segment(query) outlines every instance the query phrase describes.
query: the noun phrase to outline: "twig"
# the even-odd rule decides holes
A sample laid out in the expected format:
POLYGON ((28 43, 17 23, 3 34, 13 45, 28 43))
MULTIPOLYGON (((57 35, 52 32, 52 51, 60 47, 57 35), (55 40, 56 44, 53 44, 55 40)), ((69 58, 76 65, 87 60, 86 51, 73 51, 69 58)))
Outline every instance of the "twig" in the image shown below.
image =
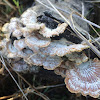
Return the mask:
POLYGON ((0 74, 4 75, 4 68, 5 70, 4 64, 2 68, 0 68, 0 74))
MULTIPOLYGON (((93 26, 95 26, 96 27, 97 26, 98 28, 100 28, 100 26, 94 23, 92 21, 91 24, 89 23, 90 21, 86 19, 85 19, 85 17, 82 18, 82 17, 80 17, 81 15, 77 12, 79 15, 74 14, 71 16, 76 17, 86 22, 92 27, 93 30, 97 33, 98 36, 100 36, 97 31, 93 28, 93 26), (93 24, 91 25, 91 24, 93 24), (92 26, 92 25, 94 25, 92 26), (79 15, 80 15, 80 16, 79 15), (85 19, 85 20, 84 20, 85 19)), ((36 0, 38 3, 42 4, 44 6, 53 11, 56 12, 54 9, 48 6, 49 6, 41 2, 40 0, 36 0)), ((56 6, 55 6, 58 9, 66 13, 71 14, 70 12, 68 12, 68 11, 64 10, 56 6)), ((92 38, 96 42, 93 36, 90 35, 92 38)), ((85 33, 88 35, 90 34, 86 31, 85 33)), ((97 41, 98 45, 100 45, 100 43, 97 41)), ((74 11, 73 9, 69 8, 74 11)))
MULTIPOLYGON (((73 14, 73 18, 74 17, 80 18, 79 19, 84 21, 87 22, 87 23, 92 25, 98 28, 100 28, 100 26, 90 21, 79 16, 75 14, 73 14)), ((46 5, 39 0, 35 0, 46 7, 51 10, 55 12, 56 12, 56 11, 47 5, 46 5)), ((62 9, 56 6, 55 7, 55 8, 60 10, 68 14, 72 14, 70 12, 62 9)), ((62 17, 64 20, 66 19, 62 17)))
POLYGON ((0 1, 0 5, 7 5, 5 3, 1 2, 0 1))
POLYGON ((20 78, 32 88, 37 94, 45 100, 50 100, 47 96, 40 92, 36 90, 36 87, 31 85, 30 83, 25 80, 25 78, 23 78, 20 74, 16 72, 20 78))
POLYGON ((95 3, 99 3, 100 1, 100 0, 95 0, 93 1, 86 1, 84 2, 95 3))
POLYGON ((72 26, 71 26, 74 31, 82 40, 86 42, 89 47, 90 45, 91 50, 100 58, 100 51, 91 43, 78 31, 75 27, 75 25, 74 25, 72 17, 71 16, 72 24, 73 22, 72 26))
MULTIPOLYGON (((25 78, 20 75, 20 74, 15 71, 14 71, 20 78, 32 88, 36 93, 34 94, 37 94, 45 100, 50 100, 47 96, 40 92, 36 90, 36 87, 31 85, 26 79, 25 81, 25 78)), ((9 62, 8 64, 12 69, 12 66, 9 62)))
POLYGON ((82 1, 82 18, 84 18, 84 3, 82 1))
POLYGON ((12 95, 0 97, 0 100, 1 100, 13 97, 13 96, 17 96, 14 94, 12 95))
POLYGON ((88 46, 90 46, 90 47, 95 54, 100 58, 100 51, 92 44, 81 34, 77 31, 73 25, 74 24, 69 23, 69 21, 60 13, 50 1, 51 0, 47 0, 48 2, 56 11, 65 21, 65 23, 66 21, 69 25, 78 36, 84 41, 85 41, 88 46))
MULTIPOLYGON (((53 11, 58 13, 65 21, 66 19, 66 21, 69 25, 70 23, 68 20, 69 19, 67 19, 55 8, 49 0, 47 0, 53 8, 53 11)), ((36 1, 44 5, 42 2, 39 1, 41 0, 36 0, 36 1)), ((45 5, 45 6, 50 9, 52 8, 48 7, 45 5)))
POLYGON ((16 10, 16 9, 8 0, 4 0, 5 3, 13 9, 16 10))
MULTIPOLYGON (((13 99, 13 100, 22 96, 21 93, 15 93, 12 95, 0 97, 0 100, 1 100, 5 99, 9 100, 13 99), (6 98, 11 98, 9 99, 6 98)), ((65 84, 58 84, 56 85, 44 86, 36 87, 37 90, 47 88, 53 88, 63 86, 65 86, 65 84)), ((34 91, 32 88, 29 87, 27 88, 24 90, 23 89, 24 93, 28 93, 33 92, 37 95, 40 95, 35 92, 34 91)))
POLYGON ((24 93, 15 79, 7 67, 1 54, 1 59, 0 60, 5 67, 5 68, 8 72, 11 77, 14 81, 19 89, 22 93, 26 100, 28 100, 28 99, 24 93))
POLYGON ((65 86, 65 84, 59 84, 55 85, 45 86, 36 87, 36 89, 41 89, 48 88, 52 88, 56 87, 65 86))

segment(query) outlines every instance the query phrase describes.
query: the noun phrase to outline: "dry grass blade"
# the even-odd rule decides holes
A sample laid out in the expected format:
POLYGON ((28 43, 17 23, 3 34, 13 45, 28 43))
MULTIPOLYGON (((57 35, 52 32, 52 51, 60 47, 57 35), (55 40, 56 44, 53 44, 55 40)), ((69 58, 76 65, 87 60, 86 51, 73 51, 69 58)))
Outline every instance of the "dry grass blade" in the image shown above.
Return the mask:
POLYGON ((86 1, 84 2, 95 3, 99 3, 100 1, 100 0, 95 0, 93 1, 86 1))
POLYGON ((0 5, 6 5, 6 4, 0 1, 0 5))
POLYGON ((28 100, 28 99, 24 93, 15 79, 7 67, 2 56, 1 55, 1 59, 0 60, 5 67, 5 68, 8 72, 9 74, 16 84, 18 88, 19 88, 26 100, 28 100))
POLYGON ((15 94, 7 96, 0 97, 0 100, 14 100, 22 96, 22 94, 20 93, 15 93, 15 94))
POLYGON ((48 88, 52 88, 56 87, 65 86, 65 84, 59 84, 55 85, 45 86, 36 87, 36 89, 41 89, 48 88))
POLYGON ((13 97, 14 96, 16 95, 14 94, 12 95, 0 97, 0 100, 1 100, 13 97))
MULTIPOLYGON (((86 18, 80 14, 79 12, 77 12, 73 9, 72 8, 68 8, 71 9, 72 11, 75 12, 75 14, 74 13, 71 15, 74 17, 76 16, 77 18, 79 18, 79 19, 83 17, 84 20, 82 21, 87 20, 88 21, 86 18), (81 16, 82 16, 82 17, 81 16)), ((100 37, 100 34, 95 29, 93 26, 98 26, 97 28, 99 28, 100 26, 98 26, 97 24, 91 22, 89 23, 87 22, 93 30, 100 37)), ((85 32, 85 30, 84 31, 87 35, 89 35, 90 38, 93 39, 93 41, 95 41, 96 43, 95 38, 93 36, 91 36, 91 34, 88 33, 87 31, 85 32)), ((100 42, 97 41, 97 44, 100 45, 100 42)), ((77 29, 78 30, 78 29, 77 29)))
POLYGON ((84 9, 84 3, 82 1, 82 19, 84 16, 84 11, 85 7, 84 9))
MULTIPOLYGON (((78 19, 82 20, 82 21, 84 21, 87 23, 92 27, 93 30, 95 31, 98 36, 100 36, 99 33, 93 28, 93 26, 95 26, 95 27, 100 28, 100 26, 86 19, 85 17, 82 18, 80 13, 80 14, 77 12, 77 14, 73 14, 73 17, 79 18, 78 19), (92 26, 92 25, 94 25, 92 26), (78 15, 77 14, 78 14, 78 15)), ((53 11, 56 12, 54 9, 48 6, 48 5, 41 2, 40 0, 36 0, 38 3, 42 4, 44 6, 47 8, 53 11)), ((55 6, 56 8, 59 9, 59 10, 64 12, 68 14, 71 14, 70 12, 67 11, 56 6, 55 6)), ((87 34, 89 36, 90 35, 90 37, 92 38, 92 41, 96 42, 94 37, 90 35, 87 31, 84 30, 84 33, 87 34)), ((72 11, 76 12, 76 11, 74 11, 73 9, 68 7, 69 9, 71 9, 72 11)), ((97 44, 100 45, 100 43, 97 41, 97 44)))
MULTIPOLYGON (((78 18, 83 21, 87 22, 87 23, 92 25, 98 28, 100 28, 100 26, 90 21, 79 16, 75 14, 73 14, 73 16, 78 18)), ((56 12, 53 8, 49 7, 49 5, 43 3, 39 0, 36 0, 36 1, 49 9, 55 12, 56 12)), ((56 6, 54 6, 55 8, 68 14, 72 14, 70 12, 60 8, 56 6)), ((62 18, 64 18, 65 21, 64 15, 62 18)), ((57 14, 59 12, 58 10, 57 14)), ((60 16, 62 16, 61 14, 60 16)))
POLYGON ((4 71, 5 67, 3 66, 4 67, 0 68, 0 74, 4 75, 4 71))
POLYGON ((100 58, 100 51, 91 43, 78 31, 75 27, 72 16, 71 15, 72 26, 71 26, 74 31, 82 40, 86 42, 87 45, 90 46, 91 50, 100 58))
MULTIPOLYGON (((20 91, 19 93, 15 93, 12 95, 0 97, 0 100, 7 99, 8 100, 13 100, 18 98, 22 96, 22 93, 20 91), (8 99, 8 98, 9 98, 10 99, 8 99)), ((65 86, 65 84, 57 84, 57 85, 43 86, 36 87, 37 90, 47 88, 53 88, 63 86, 65 86)), ((40 96, 38 93, 34 92, 35 91, 31 88, 29 87, 23 90, 25 94, 26 93, 29 94, 27 93, 32 93, 33 92, 35 94, 40 96)), ((47 100, 47 99, 46 98, 46 100, 47 100)))
POLYGON ((9 21, 5 19, 6 18, 0 17, 0 20, 5 23, 5 22, 9 21))
POLYGON ((86 42, 87 45, 90 46, 91 50, 100 58, 100 51, 92 44, 80 33, 76 28, 75 30, 75 25, 74 27, 73 22, 71 23, 60 13, 50 1, 51 0, 47 0, 48 2, 56 11, 65 21, 65 23, 66 21, 69 25, 78 36, 85 42, 86 42))
MULTIPOLYGON (((78 12, 77 12, 71 8, 68 9, 70 9, 74 12, 76 13, 74 14, 73 12, 72 16, 74 17, 75 16, 73 15, 78 15, 76 16, 81 18, 82 15, 82 19, 87 20, 85 17, 78 12)), ((93 24, 92 26, 92 22, 91 22, 87 24, 91 25, 90 26, 99 37, 100 37, 100 35, 95 29, 93 26, 99 26, 96 28, 100 28, 100 26, 94 23, 93 24)), ((85 10, 81 9, 84 10, 82 12, 85 10)), ((88 21, 89 21, 89 20, 88 19, 88 21)))
POLYGON ((16 72, 20 78, 30 86, 35 92, 34 93, 39 96, 43 98, 45 100, 50 100, 47 96, 40 92, 36 90, 36 87, 31 85, 30 83, 26 81, 24 77, 23 77, 18 73, 16 72))
MULTIPOLYGON (((18 72, 15 71, 16 74, 26 83, 31 87, 29 88, 32 88, 34 92, 34 94, 35 94, 41 97, 45 100, 50 100, 47 96, 42 93, 38 91, 37 91, 36 87, 32 85, 26 80, 25 79, 25 78, 21 76, 18 72)), ((12 69, 12 66, 9 62, 8 60, 8 64, 12 69)))
POLYGON ((15 6, 14 6, 7 0, 3 0, 5 3, 13 9, 16 10, 15 6))
MULTIPOLYGON (((47 0, 49 4, 53 7, 54 10, 53 11, 58 13, 67 23, 68 24, 70 24, 70 22, 58 11, 49 0, 47 0)), ((52 10, 52 9, 44 4, 39 0, 35 0, 38 2, 42 4, 48 8, 52 10)))

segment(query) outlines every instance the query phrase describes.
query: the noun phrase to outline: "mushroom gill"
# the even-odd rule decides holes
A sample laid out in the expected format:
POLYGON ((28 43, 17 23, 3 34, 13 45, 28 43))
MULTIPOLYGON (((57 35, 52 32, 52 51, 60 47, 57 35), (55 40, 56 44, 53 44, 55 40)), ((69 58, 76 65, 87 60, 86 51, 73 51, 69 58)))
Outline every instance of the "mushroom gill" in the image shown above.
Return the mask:
POLYGON ((92 60, 90 60, 86 62, 81 64, 78 66, 75 65, 73 68, 68 70, 66 74, 65 82, 66 86, 70 92, 75 93, 80 93, 85 96, 88 95, 89 95, 95 98, 98 98, 100 94, 100 60, 96 59, 92 60))

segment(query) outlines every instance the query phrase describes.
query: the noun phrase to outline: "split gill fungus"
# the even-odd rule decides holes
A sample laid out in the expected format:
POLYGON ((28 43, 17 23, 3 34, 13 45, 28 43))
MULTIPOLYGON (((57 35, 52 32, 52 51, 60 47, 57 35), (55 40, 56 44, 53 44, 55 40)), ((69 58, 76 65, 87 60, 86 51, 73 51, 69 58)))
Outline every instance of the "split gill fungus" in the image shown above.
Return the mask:
POLYGON ((57 37, 64 34, 64 32, 68 26, 68 24, 66 23, 58 23, 56 28, 52 29, 46 26, 46 24, 38 21, 38 17, 40 16, 39 11, 38 12, 39 8, 35 6, 28 9, 22 14, 20 18, 15 18, 17 17, 12 18, 9 23, 7 23, 3 26, 2 31, 6 34, 6 38, 0 41, 0 46, 3 50, 0 50, 0 55, 2 55, 5 57, 10 59, 13 67, 13 70, 19 72, 27 72, 27 70, 34 70, 34 72, 38 72, 39 67, 43 67, 45 69, 50 70, 54 70, 54 71, 57 75, 61 75, 64 79, 65 77, 65 82, 66 86, 70 92, 75 93, 80 93, 85 96, 89 95, 95 98, 98 98, 100 94, 100 62, 97 58, 93 59, 89 59, 83 50, 87 49, 90 47, 89 46, 82 42, 78 43, 77 44, 72 41, 67 40, 65 37, 63 37, 59 39, 54 39, 57 37))

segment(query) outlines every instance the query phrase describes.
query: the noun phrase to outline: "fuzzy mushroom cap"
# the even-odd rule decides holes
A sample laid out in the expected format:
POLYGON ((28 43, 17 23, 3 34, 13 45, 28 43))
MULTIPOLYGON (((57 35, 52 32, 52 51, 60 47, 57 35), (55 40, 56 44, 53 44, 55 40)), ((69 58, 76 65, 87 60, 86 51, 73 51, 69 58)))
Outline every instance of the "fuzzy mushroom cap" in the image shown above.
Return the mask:
POLYGON ((99 97, 100 93, 100 60, 96 59, 92 60, 94 61, 90 60, 87 62, 80 64, 82 65, 76 66, 73 68, 67 71, 65 81, 66 86, 70 92, 75 93, 82 93, 82 95, 87 96, 85 95, 89 95, 95 98, 99 97))
POLYGON ((32 37, 32 35, 25 38, 25 43, 30 47, 36 46, 39 47, 45 47, 49 45, 51 41, 51 39, 47 39, 40 35, 41 34, 36 34, 34 35, 32 37))
POLYGON ((23 35, 21 29, 18 29, 14 30, 14 31, 12 35, 18 39, 21 39, 19 38, 23 35))
POLYGON ((45 68, 43 69, 53 70, 61 64, 62 60, 60 57, 54 56, 52 57, 44 55, 40 53, 36 54, 34 54, 27 59, 25 59, 26 62, 31 64, 34 65, 38 66, 42 66, 45 68))
POLYGON ((14 19, 14 21, 11 21, 9 24, 8 30, 10 34, 11 33, 13 32, 17 29, 21 29, 19 28, 23 25, 20 23, 20 19, 19 21, 14 19))
POLYGON ((10 41, 8 42, 7 42, 6 46, 7 50, 6 48, 8 54, 7 55, 8 58, 13 58, 17 57, 18 52, 16 48, 12 45, 10 41))
POLYGON ((20 51, 26 47, 28 46, 25 44, 25 40, 23 39, 19 39, 21 40, 15 40, 14 43, 14 47, 18 50, 20 51))
POLYGON ((59 25, 58 26, 56 29, 52 29, 54 30, 44 27, 41 29, 40 29, 39 33, 43 35, 44 37, 49 38, 55 36, 59 36, 59 34, 63 33, 68 25, 69 24, 63 23, 59 25))
POLYGON ((27 26, 28 24, 32 24, 37 22, 37 13, 35 12, 33 11, 35 10, 29 9, 25 11, 21 16, 21 22, 25 25, 27 26))
POLYGON ((7 33, 8 31, 9 23, 8 23, 4 24, 4 26, 2 28, 2 32, 7 33))
POLYGON ((69 60, 72 61, 76 62, 77 65, 79 65, 83 62, 85 62, 89 59, 88 58, 85 54, 86 53, 79 54, 81 53, 74 52, 70 54, 67 54, 66 57, 68 57, 69 60))
POLYGON ((24 73, 28 70, 30 66, 25 62, 22 60, 18 60, 20 61, 13 62, 12 65, 13 66, 13 70, 19 72, 24 72, 24 73))
POLYGON ((73 44, 72 42, 72 44, 67 41, 63 38, 64 39, 59 40, 55 40, 50 43, 50 45, 46 47, 41 49, 41 52, 44 54, 52 56, 58 55, 56 56, 63 56, 67 54, 71 54, 73 52, 81 52, 83 50, 88 48, 88 46, 87 45, 79 44, 73 44))
POLYGON ((54 69, 55 74, 60 75, 63 77, 66 77, 67 68, 65 67, 58 67, 54 69))
POLYGON ((34 66, 36 65, 32 66, 31 66, 24 61, 23 59, 19 58, 18 59, 14 59, 10 60, 12 61, 12 67, 14 71, 21 73, 25 73, 30 72, 31 73, 32 72, 37 73, 39 70, 39 66, 34 66))
POLYGON ((38 21, 39 16, 37 13, 41 13, 39 10, 39 12, 35 12, 35 10, 33 9, 28 9, 22 14, 20 18, 12 18, 9 23, 5 24, 3 28, 2 29, 3 32, 7 33, 8 36, 9 37, 2 41, 1 39, 0 43, 0 47, 4 48, 0 52, 0 54, 2 54, 9 58, 19 61, 12 62, 13 68, 14 70, 20 72, 24 72, 30 69, 30 65, 34 65, 34 68, 30 70, 34 70, 35 67, 38 68, 37 66, 43 66, 44 69, 50 70, 54 70, 57 75, 62 75, 60 76, 65 77, 65 83, 68 89, 73 93, 82 93, 84 96, 89 95, 95 98, 99 97, 100 93, 100 60, 95 59, 87 61, 89 59, 88 58, 85 54, 85 53, 80 52, 90 47, 84 43, 82 43, 76 44, 66 40, 67 38, 65 37, 59 40, 53 40, 57 38, 50 38, 55 36, 59 36, 59 34, 63 34, 66 29, 67 25, 66 23, 57 24, 55 29, 52 29, 48 28, 46 24, 38 21))

